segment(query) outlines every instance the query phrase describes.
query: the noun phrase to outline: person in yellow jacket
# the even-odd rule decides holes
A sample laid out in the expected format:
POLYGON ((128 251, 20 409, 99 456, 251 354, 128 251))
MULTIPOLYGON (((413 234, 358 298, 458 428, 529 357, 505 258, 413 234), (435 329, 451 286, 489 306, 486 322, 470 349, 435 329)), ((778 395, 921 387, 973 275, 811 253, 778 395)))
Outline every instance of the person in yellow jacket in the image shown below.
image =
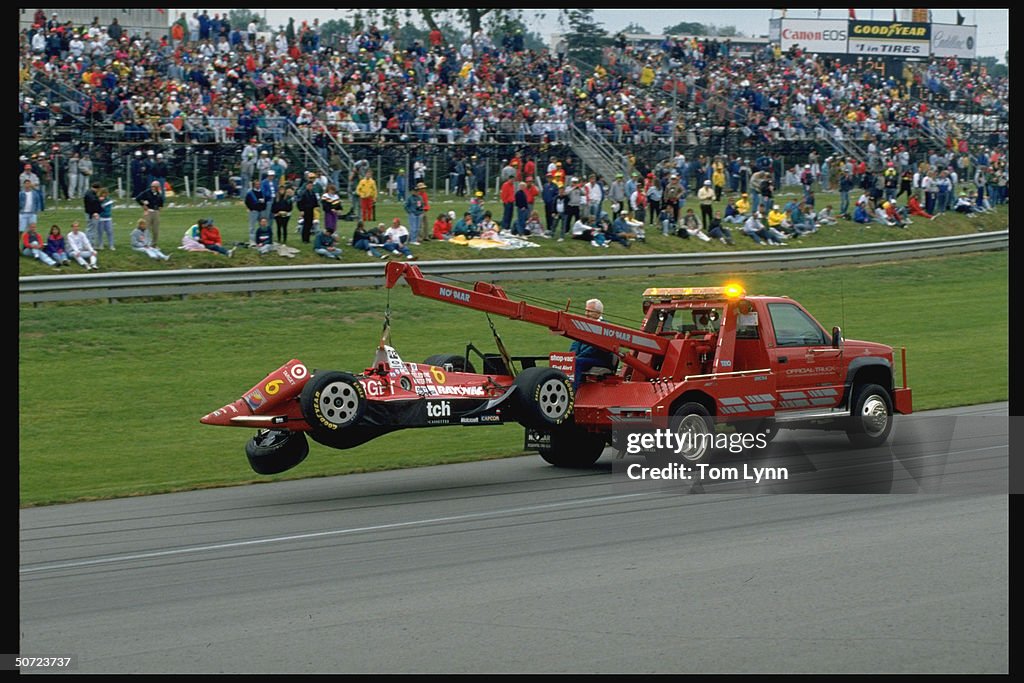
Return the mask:
POLYGON ((360 180, 356 188, 356 194, 360 198, 361 220, 368 221, 374 220, 374 207, 378 192, 377 185, 373 177, 373 171, 367 171, 365 176, 360 180))
POLYGON ((751 210, 751 204, 747 193, 742 193, 741 197, 735 203, 736 208, 741 215, 748 216, 751 210))
POLYGON ((722 195, 726 181, 726 178, 724 168, 720 161, 716 161, 713 166, 713 170, 711 179, 715 195, 715 202, 721 201, 722 195))
POLYGON ((781 232, 785 232, 784 228, 789 226, 785 224, 788 223, 786 214, 778 204, 775 204, 769 213, 767 218, 768 228, 773 228, 781 232))

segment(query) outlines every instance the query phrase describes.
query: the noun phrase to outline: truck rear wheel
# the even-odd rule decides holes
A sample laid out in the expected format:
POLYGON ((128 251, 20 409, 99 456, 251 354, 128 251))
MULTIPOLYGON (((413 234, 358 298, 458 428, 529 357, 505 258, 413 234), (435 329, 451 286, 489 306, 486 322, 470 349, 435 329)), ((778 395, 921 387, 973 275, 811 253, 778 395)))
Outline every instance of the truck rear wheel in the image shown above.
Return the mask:
POLYGON ((289 470, 303 461, 309 453, 309 447, 308 442, 304 433, 285 430, 273 430, 267 429, 259 432, 247 442, 245 449, 250 466, 256 473, 267 475, 277 474, 289 470))
POLYGON ((435 354, 425 359, 423 364, 435 366, 444 367, 447 363, 451 365, 452 371, 461 372, 475 373, 476 371, 473 365, 466 357, 455 354, 435 354))
POLYGON ((550 447, 538 451, 541 457, 551 465, 564 468, 583 468, 594 464, 601 456, 605 447, 605 438, 601 435, 590 432, 574 424, 568 424, 550 430, 550 447))
POLYGON ((891 431, 893 422, 893 408, 889 392, 884 388, 875 384, 865 384, 856 391, 847 430, 848 438, 853 445, 859 448, 866 448, 879 446, 887 440, 891 431))
POLYGON ((515 379, 514 383, 517 390, 517 418, 524 426, 542 429, 550 429, 563 424, 572 417, 575 398, 571 380, 562 372, 549 367, 534 367, 523 370, 515 379))
POLYGON ((705 406, 695 402, 689 402, 682 405, 674 411, 671 423, 677 435, 684 437, 678 456, 688 463, 694 463, 707 462, 714 453, 715 424, 713 419, 705 406))

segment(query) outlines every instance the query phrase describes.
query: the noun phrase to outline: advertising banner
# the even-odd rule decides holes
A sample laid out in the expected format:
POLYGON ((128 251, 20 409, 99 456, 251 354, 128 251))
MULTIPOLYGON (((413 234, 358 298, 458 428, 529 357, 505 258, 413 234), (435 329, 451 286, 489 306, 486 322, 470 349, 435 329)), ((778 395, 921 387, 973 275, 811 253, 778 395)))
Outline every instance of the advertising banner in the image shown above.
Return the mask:
POLYGON ((930 25, 926 23, 869 21, 855 21, 848 21, 848 53, 852 55, 925 57, 929 56, 931 37, 930 25))
POLYGON ((780 35, 780 48, 785 51, 796 45, 810 53, 845 54, 847 50, 848 20, 804 19, 783 19, 780 35))
POLYGON ((960 59, 976 59, 976 26, 937 24, 931 24, 931 53, 937 57, 956 57, 960 59))

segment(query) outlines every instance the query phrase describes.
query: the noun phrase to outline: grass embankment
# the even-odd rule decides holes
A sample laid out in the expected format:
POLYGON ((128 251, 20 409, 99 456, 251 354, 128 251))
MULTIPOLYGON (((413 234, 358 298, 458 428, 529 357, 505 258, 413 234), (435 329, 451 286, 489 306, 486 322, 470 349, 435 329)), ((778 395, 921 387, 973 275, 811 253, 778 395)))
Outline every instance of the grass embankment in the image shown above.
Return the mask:
MULTIPOLYGON (((186 300, 22 307, 20 311, 19 416, 21 505, 29 505, 160 492, 282 478, 298 478, 506 456, 521 453, 522 429, 516 426, 416 430, 394 433, 349 451, 336 451, 311 442, 311 456, 297 468, 278 477, 264 478, 250 472, 242 448, 252 431, 199 425, 200 416, 238 398, 269 372, 294 357, 314 368, 359 371, 371 362, 387 300, 392 304, 394 345, 406 360, 419 361, 438 352, 462 352, 470 339, 484 351, 494 348, 482 313, 416 297, 403 287, 389 292, 383 289, 200 296, 186 300)), ((1004 400, 1008 392, 1007 253, 1001 252, 880 264, 733 275, 752 293, 789 295, 802 303, 828 328, 839 323, 848 337, 908 347, 909 376, 917 410, 1004 400)), ((601 296, 610 321, 640 321, 640 293, 650 285, 715 285, 726 278, 702 276, 511 282, 504 285, 512 298, 522 295, 546 299, 559 308, 570 298, 576 311, 589 296, 601 296)), ((567 341, 531 324, 495 319, 511 354, 538 354, 567 348, 567 341)))
MULTIPOLYGON (((248 212, 238 200, 202 204, 183 198, 172 198, 161 214, 160 248, 173 257, 168 261, 156 261, 129 249, 129 235, 141 214, 136 205, 122 205, 114 210, 115 252, 103 251, 99 253, 100 272, 253 266, 272 266, 325 263, 326 259, 313 253, 311 244, 302 244, 295 230, 300 213, 293 213, 287 244, 301 250, 293 259, 272 255, 261 256, 250 249, 239 248, 231 259, 213 252, 192 253, 177 249, 184 231, 202 217, 213 217, 226 245, 248 241, 248 212)), ((658 229, 649 226, 647 243, 635 243, 629 251, 620 245, 598 250, 587 242, 569 239, 560 243, 553 239, 534 238, 539 247, 514 250, 478 249, 432 241, 411 248, 421 260, 492 258, 555 257, 595 255, 714 252, 773 248, 758 245, 735 230, 735 246, 662 236, 658 229)), ((943 214, 933 221, 915 218, 913 224, 904 229, 890 228, 877 224, 865 226, 846 221, 822 229, 816 234, 792 241, 786 248, 814 247, 925 238, 1006 229, 1008 224, 1008 205, 1002 205, 994 214, 982 214, 973 218, 954 213, 943 214)), ((39 232, 45 236, 51 224, 57 223, 66 235, 71 221, 77 220, 86 228, 80 201, 62 201, 39 216, 39 232)), ((431 198, 431 209, 425 219, 425 229, 431 227, 439 212, 453 210, 459 215, 468 207, 465 199, 446 195, 431 198)), ((367 254, 347 247, 355 222, 339 222, 339 240, 343 250, 342 263, 365 263, 371 260, 367 254)), ((406 224, 407 216, 395 200, 383 197, 378 206, 378 221, 388 223, 397 215, 406 224)), ((55 271, 34 259, 22 257, 19 261, 19 275, 52 275, 55 271)), ((826 193, 817 195, 817 207, 839 205, 837 196, 826 193)), ((502 204, 491 198, 485 205, 500 219, 502 204)), ((76 263, 57 272, 85 273, 76 263)), ((692 196, 686 205, 700 212, 692 196)), ((780 201, 797 195, 782 193, 780 201)), ((725 208, 722 201, 715 207, 725 208)))

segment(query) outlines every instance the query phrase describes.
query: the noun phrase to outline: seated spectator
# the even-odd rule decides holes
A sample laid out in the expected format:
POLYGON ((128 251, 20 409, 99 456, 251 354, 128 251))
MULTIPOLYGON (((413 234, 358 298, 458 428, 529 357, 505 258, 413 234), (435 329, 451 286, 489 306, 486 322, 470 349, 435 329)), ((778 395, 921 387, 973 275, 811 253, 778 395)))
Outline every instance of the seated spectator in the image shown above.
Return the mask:
POLYGON ((58 225, 54 224, 51 227, 44 250, 58 266, 63 266, 70 265, 70 258, 67 253, 64 238, 58 225))
POLYGON ((712 238, 704 232, 699 221, 692 208, 689 208, 684 215, 676 232, 677 236, 687 238, 694 237, 702 241, 709 242, 712 238))
POLYGON ((608 247, 607 238, 598 226, 591 226, 584 223, 581 219, 577 219, 571 228, 571 234, 573 239, 578 239, 590 242, 592 246, 599 247, 608 247))
POLYGON ((439 214, 433 225, 432 232, 434 239, 441 240, 449 239, 453 226, 452 221, 454 217, 454 212, 439 214))
POLYGON ((629 248, 632 241, 638 238, 631 226, 627 224, 626 219, 629 211, 624 209, 620 211, 619 215, 612 224, 607 236, 610 241, 618 243, 629 248))
POLYGON ((872 222, 872 218, 867 209, 867 200, 857 202, 853 215, 853 221, 860 224, 868 224, 872 222))
POLYGON ((467 211, 462 219, 456 222, 451 231, 450 237, 461 236, 467 239, 472 239, 478 236, 480 233, 474 222, 471 212, 467 211))
POLYGON ((748 218, 743 227, 743 233, 752 239, 758 244, 782 244, 775 237, 768 232, 762 220, 762 215, 760 211, 756 211, 748 218))
POLYGON ((157 248, 152 246, 151 236, 147 227, 147 221, 144 219, 139 219, 137 226, 130 234, 130 245, 133 250, 145 254, 151 258, 158 259, 169 260, 170 256, 163 253, 157 248))
MULTIPOLYGON (((659 212, 658 217, 658 221, 662 228, 662 232, 663 236, 668 236, 677 232, 677 224, 673 217, 673 212, 668 208, 662 208, 659 212)), ((678 236, 686 238, 689 237, 688 233, 678 236)))
POLYGON ((541 223, 539 215, 537 211, 532 211, 524 223, 525 236, 538 236, 546 238, 550 237, 545 231, 541 223))
POLYGON ((935 215, 927 213, 921 205, 917 195, 913 193, 908 200, 907 208, 910 215, 915 216, 920 216, 930 220, 935 220, 935 215))
MULTIPOLYGON (((211 218, 199 219, 198 223, 200 230, 199 241, 206 249, 220 253, 229 257, 233 256, 234 248, 230 249, 226 249, 223 245, 221 236, 219 230, 214 224, 211 218)), ((265 224, 265 219, 261 217, 260 222, 265 224)))
POLYGON ((96 252, 85 233, 80 230, 80 226, 78 221, 72 221, 69 232, 65 239, 68 251, 71 257, 78 263, 87 270, 94 270, 98 269, 96 252))
POLYGON ((815 220, 818 225, 832 225, 837 224, 838 221, 833 214, 833 209, 831 205, 826 205, 822 210, 817 213, 815 220))
POLYGON ((745 222, 746 218, 740 211, 737 205, 738 204, 731 199, 729 199, 725 208, 724 214, 721 218, 721 223, 728 223, 740 225, 745 222))
POLYGON ((897 224, 890 220, 883 205, 879 205, 873 213, 873 219, 880 224, 890 227, 895 227, 897 224))
POLYGON ((35 222, 30 222, 22 234, 23 250, 24 255, 38 259, 44 264, 55 268, 59 268, 58 264, 45 252, 45 245, 41 236, 37 231, 35 222))
MULTIPOLYGON (((407 260, 414 260, 415 257, 406 245, 409 238, 409 233, 407 228, 400 223, 400 219, 396 217, 393 221, 392 226, 388 227, 383 233, 384 241, 381 247, 393 254, 399 253, 405 256, 407 260)), ((378 229, 383 229, 383 223, 378 225, 378 229)))
POLYGON ((336 246, 336 240, 334 230, 330 228, 326 228, 317 234, 313 241, 313 250, 316 254, 333 259, 341 259, 342 250, 336 246))
POLYGON ((900 210, 895 201, 885 201, 883 204, 883 208, 889 221, 895 225, 896 227, 905 228, 910 222, 900 210))
POLYGON ((479 233, 481 237, 488 237, 494 234, 498 234, 500 230, 498 223, 493 220, 491 212, 488 210, 483 213, 478 225, 479 233))
POLYGON ((276 246, 273 239, 273 230, 270 226, 266 217, 261 217, 255 235, 255 241, 256 249, 259 254, 264 255, 276 251, 276 246))
POLYGON ((710 237, 730 246, 734 244, 731 232, 723 223, 722 213, 720 210, 716 210, 710 223, 708 233, 710 237))
POLYGON ((182 239, 182 244, 178 247, 187 251, 200 252, 208 252, 205 246, 199 241, 200 229, 198 222, 189 227, 184 233, 182 239))
POLYGON ((379 235, 366 230, 363 221, 359 219, 354 230, 352 240, 352 245, 356 250, 364 251, 373 258, 387 259, 387 252, 381 251, 378 247, 380 240, 379 235))
POLYGON ((968 217, 972 217, 978 213, 981 213, 982 211, 967 193, 962 193, 955 203, 954 210, 956 212, 963 213, 968 215, 968 217))

